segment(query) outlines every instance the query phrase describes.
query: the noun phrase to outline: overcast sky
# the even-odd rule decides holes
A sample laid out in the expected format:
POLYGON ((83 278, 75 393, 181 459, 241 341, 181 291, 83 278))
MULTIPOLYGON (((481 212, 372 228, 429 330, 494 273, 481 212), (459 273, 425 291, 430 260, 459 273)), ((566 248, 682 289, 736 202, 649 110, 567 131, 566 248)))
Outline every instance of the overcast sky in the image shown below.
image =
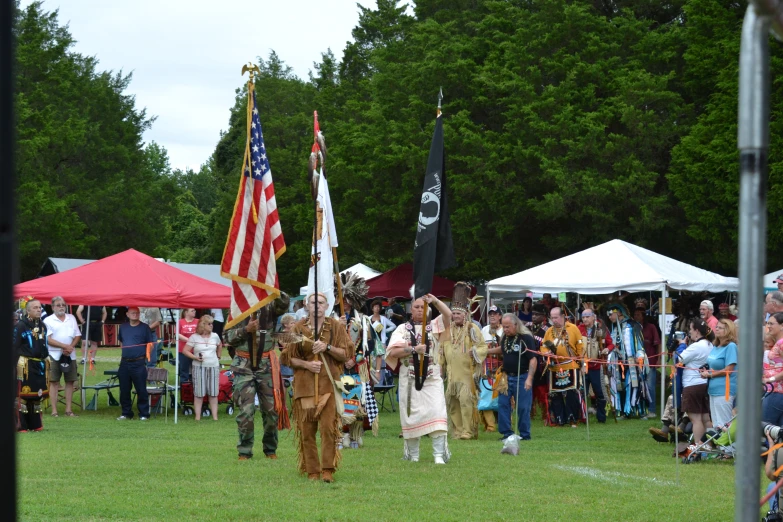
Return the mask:
MULTIPOLYGON (((243 64, 260 56, 266 58, 272 48, 303 80, 329 47, 339 60, 358 20, 357 0, 226 0, 221 1, 147 0, 44 0, 43 6, 46 11, 58 9, 60 25, 68 24, 76 42, 74 51, 97 57, 103 70, 133 72, 133 78, 127 92, 136 95, 136 106, 158 117, 144 137, 146 141, 156 141, 168 150, 172 168, 198 168, 213 152, 221 130, 226 130, 236 88, 244 82, 240 73, 243 64)), ((375 0, 358 0, 364 7, 375 7, 375 0)), ((24 0, 23 8, 32 2, 24 0)))

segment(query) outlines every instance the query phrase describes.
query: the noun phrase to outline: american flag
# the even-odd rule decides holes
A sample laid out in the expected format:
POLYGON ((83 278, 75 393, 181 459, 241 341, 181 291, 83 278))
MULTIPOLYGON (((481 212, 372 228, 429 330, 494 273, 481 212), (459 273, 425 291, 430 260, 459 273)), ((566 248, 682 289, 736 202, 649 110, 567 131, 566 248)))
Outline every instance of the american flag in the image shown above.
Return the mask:
POLYGON ((226 327, 232 326, 280 295, 276 261, 285 251, 285 245, 276 204, 272 175, 263 136, 254 90, 251 82, 249 97, 249 115, 250 125, 242 175, 231 221, 221 267, 221 275, 232 280, 232 295, 230 312, 226 327))

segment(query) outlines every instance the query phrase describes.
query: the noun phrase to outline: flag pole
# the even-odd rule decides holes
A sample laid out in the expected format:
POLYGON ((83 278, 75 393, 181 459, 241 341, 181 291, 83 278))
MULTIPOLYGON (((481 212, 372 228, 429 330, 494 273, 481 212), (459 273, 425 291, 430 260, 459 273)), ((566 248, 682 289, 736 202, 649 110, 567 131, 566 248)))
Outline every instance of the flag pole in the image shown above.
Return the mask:
POLYGON ((337 247, 332 247, 332 251, 334 263, 334 270, 336 277, 337 285, 338 301, 339 299, 340 316, 343 317, 345 316, 345 310, 343 300, 343 293, 341 277, 338 260, 337 251, 337 247))
MULTIPOLYGON (((318 196, 320 181, 320 175, 316 175, 317 171, 315 169, 318 159, 318 154, 314 151, 319 150, 316 131, 317 111, 314 111, 314 143, 311 155, 316 154, 315 162, 310 161, 314 169, 311 173, 311 183, 314 186, 312 192, 314 213, 313 240, 314 299, 313 328, 313 342, 315 343, 318 339, 318 327, 317 308, 319 300, 318 291, 318 259, 319 255, 318 248, 319 239, 318 234, 318 196)), ((319 402, 319 374, 314 372, 314 399, 316 406, 319 402)), ((323 170, 323 160, 321 160, 321 167, 323 170)))
MULTIPOLYGON (((422 321, 422 337, 425 347, 425 355, 419 359, 419 374, 423 380, 424 364, 424 360, 427 355, 427 347, 428 341, 427 330, 427 323, 429 308, 430 304, 425 301, 425 308, 422 321)), ((438 102, 436 114, 436 119, 442 115, 442 102, 443 96, 442 87, 439 87, 438 102)))

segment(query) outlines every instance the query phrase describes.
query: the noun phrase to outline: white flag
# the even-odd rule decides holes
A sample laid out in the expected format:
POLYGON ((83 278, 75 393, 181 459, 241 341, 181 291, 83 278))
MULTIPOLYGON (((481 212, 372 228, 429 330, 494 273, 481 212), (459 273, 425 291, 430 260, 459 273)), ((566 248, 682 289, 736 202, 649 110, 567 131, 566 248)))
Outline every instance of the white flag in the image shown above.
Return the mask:
POLYGON ((334 269, 332 248, 338 246, 338 242, 327 180, 319 170, 319 181, 317 201, 318 205, 318 214, 316 228, 314 233, 316 241, 312 248, 311 265, 308 278, 307 296, 315 292, 315 271, 314 262, 317 252, 318 260, 318 270, 317 283, 318 291, 326 295, 328 302, 328 308, 325 315, 330 316, 335 303, 334 290, 334 269))

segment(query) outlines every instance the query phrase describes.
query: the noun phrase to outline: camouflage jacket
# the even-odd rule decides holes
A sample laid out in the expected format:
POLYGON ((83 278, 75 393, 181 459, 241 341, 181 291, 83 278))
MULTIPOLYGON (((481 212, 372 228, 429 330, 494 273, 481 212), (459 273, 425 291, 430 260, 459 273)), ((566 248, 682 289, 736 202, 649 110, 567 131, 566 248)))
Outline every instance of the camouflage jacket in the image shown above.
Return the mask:
MULTIPOLYGON (((249 316, 230 329, 224 332, 224 336, 225 344, 236 350, 250 352, 249 334, 244 330, 250 321, 249 316)), ((263 352, 268 352, 273 350, 275 346, 272 336, 272 332, 268 331, 266 335, 263 352)), ((257 344, 260 340, 260 331, 255 332, 257 344)))

